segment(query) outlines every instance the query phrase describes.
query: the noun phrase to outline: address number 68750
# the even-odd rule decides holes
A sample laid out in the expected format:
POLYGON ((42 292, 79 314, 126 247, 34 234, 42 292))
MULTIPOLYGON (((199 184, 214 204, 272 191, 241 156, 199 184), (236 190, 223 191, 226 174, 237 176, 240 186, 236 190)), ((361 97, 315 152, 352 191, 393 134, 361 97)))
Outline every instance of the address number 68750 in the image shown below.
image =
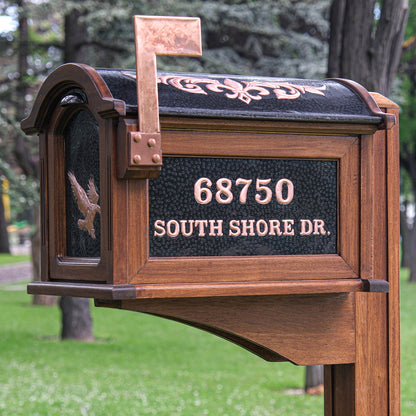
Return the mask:
MULTIPOLYGON (((210 203, 215 195, 215 200, 221 204, 229 204, 233 201, 234 197, 232 190, 233 182, 230 178, 221 178, 216 181, 216 192, 211 189, 213 183, 209 178, 201 177, 194 183, 194 195, 196 202, 203 205, 210 203)), ((294 194, 294 184, 288 179, 284 178, 277 181, 274 187, 274 196, 279 204, 287 205, 293 200, 294 194)), ((255 181, 256 192, 254 197, 256 202, 263 205, 268 204, 273 200, 273 189, 269 185, 272 179, 263 179, 257 178, 255 181)), ((234 185, 241 186, 239 197, 239 202, 243 204, 247 202, 248 191, 254 179, 237 178, 234 185)))

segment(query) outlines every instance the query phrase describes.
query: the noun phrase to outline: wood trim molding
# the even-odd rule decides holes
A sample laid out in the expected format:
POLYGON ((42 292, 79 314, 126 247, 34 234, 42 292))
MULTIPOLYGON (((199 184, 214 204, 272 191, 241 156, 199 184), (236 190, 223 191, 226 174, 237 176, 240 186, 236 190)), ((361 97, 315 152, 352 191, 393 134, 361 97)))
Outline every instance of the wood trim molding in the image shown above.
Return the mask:
POLYGON ((334 280, 328 279, 326 280, 303 280, 242 283, 243 282, 206 284, 147 284, 137 285, 127 284, 113 285, 94 283, 54 282, 33 282, 28 284, 28 294, 45 294, 59 296, 91 297, 97 299, 109 300, 138 299, 213 297, 285 295, 327 294, 359 292, 378 293, 386 293, 390 290, 388 282, 381 280, 343 279, 334 280))
POLYGON ((169 156, 242 157, 267 158, 332 159, 339 162, 339 182, 338 255, 262 256, 162 258, 149 257, 148 236, 149 226, 147 218, 147 186, 132 188, 129 197, 131 208, 141 215, 130 216, 129 235, 133 240, 128 245, 131 258, 128 283, 137 285, 146 284, 160 284, 164 282, 168 284, 191 283, 238 282, 242 280, 249 282, 302 279, 309 280, 359 278, 359 213, 360 153, 358 137, 341 136, 337 137, 297 135, 285 135, 250 133, 235 133, 163 131, 164 154, 169 156), (134 246, 136 252, 132 252, 134 246))

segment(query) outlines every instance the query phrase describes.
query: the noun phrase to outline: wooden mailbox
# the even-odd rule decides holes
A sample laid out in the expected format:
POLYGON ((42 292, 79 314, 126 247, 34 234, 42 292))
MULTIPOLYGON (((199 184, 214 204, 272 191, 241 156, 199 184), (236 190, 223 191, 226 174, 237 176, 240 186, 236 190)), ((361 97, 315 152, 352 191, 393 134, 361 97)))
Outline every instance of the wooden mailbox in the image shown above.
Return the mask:
POLYGON ((52 72, 41 87, 30 116, 21 123, 24 132, 39 134, 41 177, 42 282, 28 284, 29 293, 93 297, 97 305, 145 312, 174 319, 209 331, 230 340, 270 361, 290 360, 298 365, 325 364, 325 415, 398 415, 400 411, 399 378, 398 223, 398 148, 397 107, 382 96, 371 94, 354 82, 343 80, 322 81, 221 75, 164 73, 157 74, 160 122, 160 132, 139 129, 135 70, 96 69, 80 64, 66 64, 52 72))

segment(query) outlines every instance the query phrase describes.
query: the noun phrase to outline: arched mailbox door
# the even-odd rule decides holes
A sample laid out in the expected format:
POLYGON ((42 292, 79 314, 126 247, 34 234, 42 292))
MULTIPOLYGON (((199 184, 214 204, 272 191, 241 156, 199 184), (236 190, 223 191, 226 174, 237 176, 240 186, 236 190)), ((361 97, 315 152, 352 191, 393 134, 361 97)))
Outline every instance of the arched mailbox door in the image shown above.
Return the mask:
POLYGON ((97 305, 148 312, 188 323, 224 337, 271 361, 287 359, 299 364, 328 364, 326 414, 397 414, 397 369, 393 365, 398 356, 398 184, 396 106, 382 97, 371 95, 355 83, 343 80, 316 81, 199 74, 158 74, 161 133, 160 142, 149 134, 138 134, 135 71, 95 69, 84 65, 69 64, 56 69, 44 82, 30 115, 21 125, 27 133, 39 133, 41 154, 42 234, 42 282, 29 284, 29 293, 95 297, 97 305), (386 394, 377 404, 379 413, 359 413, 359 396, 364 390, 386 394), (339 411, 338 385, 354 397, 339 411), (378 367, 382 376, 374 379, 367 372, 369 364, 378 367))

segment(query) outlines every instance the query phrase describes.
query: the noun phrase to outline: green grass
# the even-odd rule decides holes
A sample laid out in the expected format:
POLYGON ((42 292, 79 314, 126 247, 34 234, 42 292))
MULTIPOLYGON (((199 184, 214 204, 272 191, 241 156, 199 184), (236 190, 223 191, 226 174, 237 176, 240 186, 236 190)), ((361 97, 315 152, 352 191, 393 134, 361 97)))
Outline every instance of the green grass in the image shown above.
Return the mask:
MULTIPOLYGON (((287 394, 289 389, 303 388, 304 368, 287 363, 269 363, 226 341, 187 326, 138 313, 92 307, 95 343, 59 342, 60 316, 58 307, 33 307, 21 284, 0 285, 0 415, 123 415, 194 416, 207 415, 222 416, 259 415, 302 416, 323 415, 323 397, 287 394)), ((404 275, 402 281, 402 416, 416 416, 416 390, 414 379, 416 372, 416 284, 408 284, 404 275)))
POLYGON ((416 416, 416 387, 415 383, 416 367, 416 288, 416 283, 408 283, 408 271, 402 272, 401 287, 401 369, 402 373, 401 382, 402 404, 402 416, 416 416))
POLYGON ((23 262, 30 261, 31 257, 28 255, 15 255, 3 253, 0 253, 0 266, 18 263, 23 262))
POLYGON ((138 313, 108 309, 92 308, 95 335, 97 340, 93 343, 60 342, 58 338, 60 323, 59 308, 31 307, 29 296, 16 285, 2 285, 0 291, 0 415, 129 415, 188 416, 211 415, 216 416, 323 415, 323 396, 288 395, 286 390, 303 388, 304 368, 287 363, 269 363, 224 340, 187 326, 138 313))

